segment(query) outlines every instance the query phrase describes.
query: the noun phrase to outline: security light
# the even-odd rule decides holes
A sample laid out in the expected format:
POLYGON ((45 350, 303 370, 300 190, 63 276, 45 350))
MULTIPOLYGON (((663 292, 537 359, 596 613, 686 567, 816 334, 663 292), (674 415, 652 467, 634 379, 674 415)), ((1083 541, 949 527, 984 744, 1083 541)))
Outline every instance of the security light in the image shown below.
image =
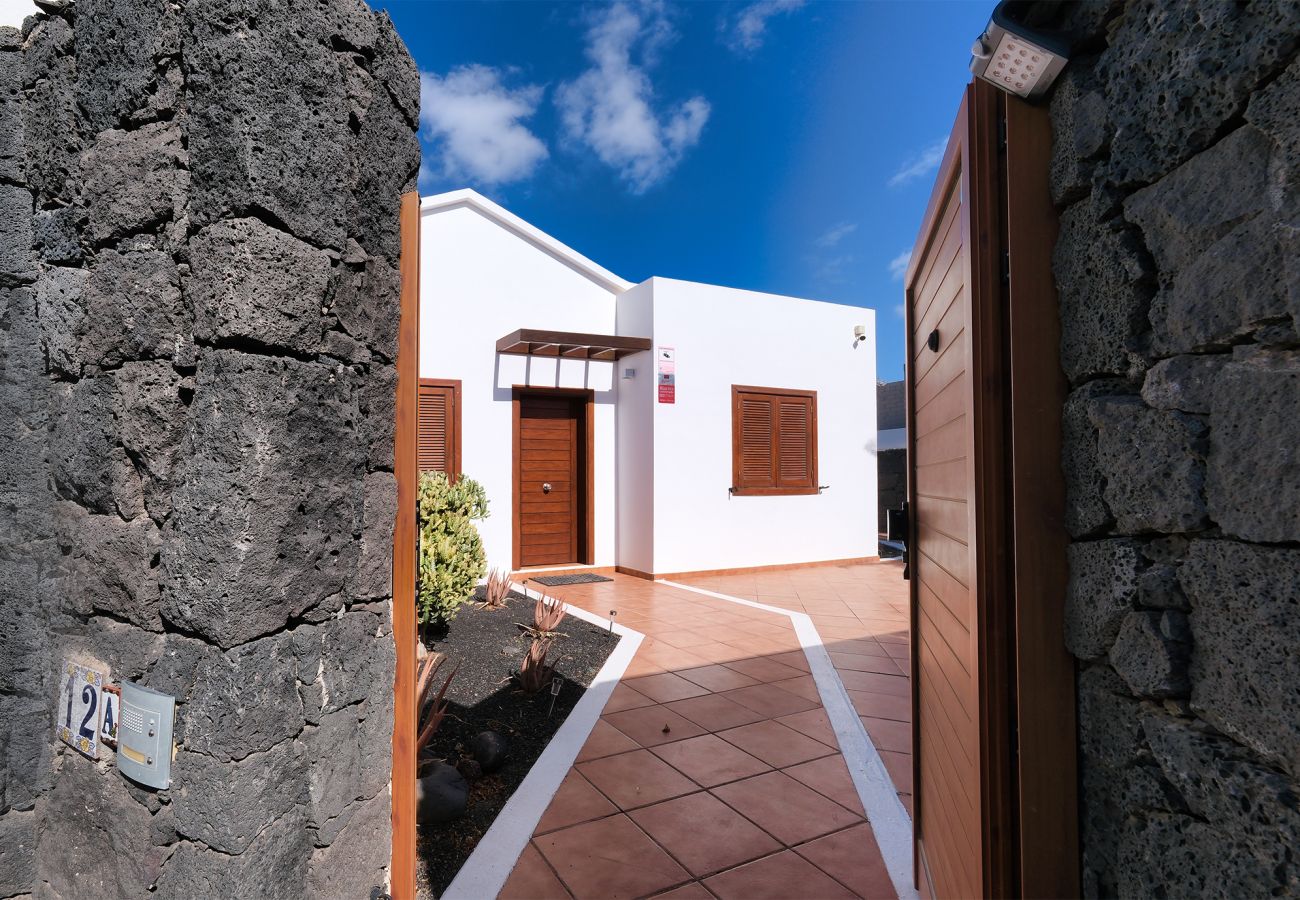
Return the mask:
POLYGON ((1034 98, 1045 94, 1068 60, 1069 47, 1057 39, 1028 27, 1015 16, 1016 10, 1026 6, 1023 0, 1000 0, 984 33, 972 44, 970 68, 973 73, 1007 92, 1026 98, 1034 98))

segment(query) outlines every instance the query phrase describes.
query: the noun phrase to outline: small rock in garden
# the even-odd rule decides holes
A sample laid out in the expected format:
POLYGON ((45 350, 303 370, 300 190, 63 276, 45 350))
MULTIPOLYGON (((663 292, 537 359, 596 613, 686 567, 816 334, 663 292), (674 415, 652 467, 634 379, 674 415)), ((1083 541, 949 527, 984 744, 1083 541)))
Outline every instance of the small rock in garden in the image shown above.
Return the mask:
POLYGON ((468 758, 460 758, 456 764, 456 768, 466 780, 472 784, 483 776, 483 771, 482 767, 476 760, 468 758))
POLYGON ((469 786, 467 781, 456 768, 443 762, 434 764, 424 776, 418 779, 416 787, 417 819, 420 824, 439 824, 451 821, 463 815, 467 805, 469 786))
POLYGON ((509 751, 509 745, 505 738, 497 732, 491 731, 486 731, 477 735, 470 743, 470 749, 476 761, 481 767, 483 773, 490 774, 500 769, 506 762, 509 751))

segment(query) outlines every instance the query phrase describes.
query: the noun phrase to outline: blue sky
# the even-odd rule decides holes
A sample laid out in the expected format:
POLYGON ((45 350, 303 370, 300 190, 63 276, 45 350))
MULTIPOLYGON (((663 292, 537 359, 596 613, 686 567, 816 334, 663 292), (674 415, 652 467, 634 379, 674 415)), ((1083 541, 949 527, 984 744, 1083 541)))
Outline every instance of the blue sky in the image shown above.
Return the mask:
POLYGON ((388 9, 422 72, 423 195, 471 186, 619 275, 635 282, 656 275, 872 307, 878 311, 878 376, 885 381, 903 377, 902 267, 915 239, 942 149, 966 81, 969 46, 986 22, 994 2, 818 2, 814 0, 745 0, 733 3, 640 1, 600 3, 374 1, 388 9))

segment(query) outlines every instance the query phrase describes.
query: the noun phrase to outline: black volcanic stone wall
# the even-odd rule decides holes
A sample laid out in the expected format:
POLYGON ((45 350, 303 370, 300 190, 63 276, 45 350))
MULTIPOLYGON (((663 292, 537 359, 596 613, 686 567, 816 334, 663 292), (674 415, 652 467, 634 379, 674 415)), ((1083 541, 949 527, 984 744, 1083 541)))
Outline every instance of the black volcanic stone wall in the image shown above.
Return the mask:
POLYGON ((1051 7, 1055 23, 1079 42, 1050 104, 1055 136, 1052 189, 1062 215, 1055 255, 1063 335, 1061 358, 1072 387, 1063 418, 1070 535, 1067 645, 1079 661, 1078 685, 1084 887, 1088 896, 1300 896, 1300 459, 1300 8, 1296 2, 1109 1, 1051 7))
POLYGON ((395 498, 392 457, 398 292, 398 204, 418 174, 418 73, 389 19, 358 0, 83 0, 48 3, 19 30, 0 28, 0 421, 6 424, 0 458, 0 897, 364 897, 387 877, 392 717, 391 545, 395 498), (57 668, 68 654, 178 697, 173 786, 157 793, 120 776, 106 747, 97 764, 53 741, 57 668))

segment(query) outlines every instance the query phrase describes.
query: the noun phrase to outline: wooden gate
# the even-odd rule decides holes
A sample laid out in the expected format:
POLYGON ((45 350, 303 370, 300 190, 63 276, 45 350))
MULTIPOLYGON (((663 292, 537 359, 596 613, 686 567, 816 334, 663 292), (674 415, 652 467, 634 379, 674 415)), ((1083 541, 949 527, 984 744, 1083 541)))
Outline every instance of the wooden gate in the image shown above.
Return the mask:
POLYGON ((1049 264, 1056 224, 1047 183, 1051 133, 1045 113, 978 81, 967 87, 909 266, 906 283, 908 413, 916 880, 921 892, 940 897, 1073 896, 1078 892, 1074 770, 1073 670, 1062 637, 1064 558, 1058 422, 1065 391, 1059 366, 1056 303, 1049 264))

